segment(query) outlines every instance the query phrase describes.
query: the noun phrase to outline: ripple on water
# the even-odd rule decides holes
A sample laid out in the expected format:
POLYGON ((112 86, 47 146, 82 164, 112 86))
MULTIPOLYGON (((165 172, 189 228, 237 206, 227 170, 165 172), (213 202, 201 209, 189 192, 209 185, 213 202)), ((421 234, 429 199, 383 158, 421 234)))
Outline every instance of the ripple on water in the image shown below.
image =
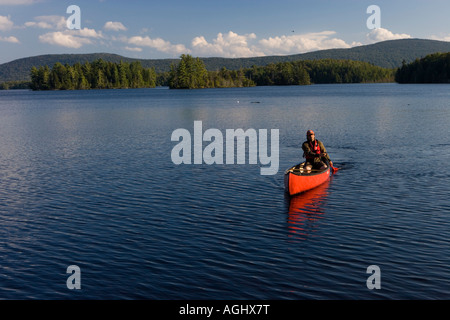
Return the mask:
POLYGON ((432 107, 425 114, 422 109, 436 102, 427 88, 389 85, 245 88, 228 90, 176 92, 164 90, 65 92, 39 94, 27 92, 5 102, 1 98, 0 143, 0 251, 3 259, 0 268, 0 294, 3 298, 70 299, 431 299, 449 298, 449 256, 445 254, 449 237, 449 172, 435 167, 421 168, 423 162, 440 163, 448 158, 447 146, 448 114, 438 110, 439 118, 433 116, 432 107), (259 165, 174 165, 170 158, 172 148, 171 133, 177 128, 192 128, 193 120, 202 120, 206 128, 280 128, 280 170, 275 176, 261 176, 259 165), (288 198, 283 191, 283 168, 298 162, 301 157, 300 146, 304 133, 303 127, 317 129, 339 171, 329 183, 302 195, 288 198), (66 268, 74 263, 82 269, 82 292, 68 292, 66 268), (382 274, 382 290, 373 293, 366 288, 367 267, 373 264, 380 266, 382 274), (262 101, 258 104, 242 104, 231 112, 228 105, 237 95, 241 101, 262 101), (433 131, 432 147, 420 144, 433 131), (404 108, 404 99, 414 99, 420 101, 404 108), (420 121, 421 136, 411 129, 420 121))

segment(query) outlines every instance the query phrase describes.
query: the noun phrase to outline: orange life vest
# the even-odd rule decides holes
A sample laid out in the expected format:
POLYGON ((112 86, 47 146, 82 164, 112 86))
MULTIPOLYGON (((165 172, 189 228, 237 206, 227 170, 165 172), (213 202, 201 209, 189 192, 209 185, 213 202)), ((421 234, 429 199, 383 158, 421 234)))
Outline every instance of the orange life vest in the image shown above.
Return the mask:
MULTIPOLYGON (((315 154, 319 155, 321 154, 321 150, 317 139, 314 140, 314 146, 311 142, 310 140, 309 145, 313 153, 317 153, 315 154)), ((306 159, 310 160, 316 158, 306 155, 306 159)))

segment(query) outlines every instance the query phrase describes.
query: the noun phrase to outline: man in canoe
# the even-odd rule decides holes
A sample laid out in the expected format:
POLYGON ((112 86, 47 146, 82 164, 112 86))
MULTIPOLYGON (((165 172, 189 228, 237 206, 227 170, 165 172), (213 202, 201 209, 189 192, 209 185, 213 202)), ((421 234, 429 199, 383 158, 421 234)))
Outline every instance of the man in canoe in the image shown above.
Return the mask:
POLYGON ((311 169, 322 170, 327 168, 327 164, 321 159, 324 159, 328 161, 331 167, 333 167, 333 164, 322 142, 316 139, 315 140, 315 135, 312 130, 308 130, 306 136, 307 134, 307 140, 302 144, 302 148, 304 152, 303 157, 307 158, 306 159, 305 167, 304 167, 307 172, 311 172, 311 169))

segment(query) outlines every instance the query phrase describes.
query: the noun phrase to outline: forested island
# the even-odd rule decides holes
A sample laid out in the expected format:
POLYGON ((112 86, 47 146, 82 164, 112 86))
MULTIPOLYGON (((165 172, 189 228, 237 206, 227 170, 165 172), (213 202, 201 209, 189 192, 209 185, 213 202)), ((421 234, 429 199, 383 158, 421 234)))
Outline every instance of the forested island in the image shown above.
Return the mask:
POLYGON ((207 71, 202 61, 198 58, 194 58, 189 55, 182 55, 180 63, 176 66, 173 64, 170 72, 168 84, 170 88, 205 88, 228 87, 263 86, 282 85, 302 85, 332 83, 356 83, 379 82, 393 82, 395 70, 379 67, 365 62, 346 60, 335 60, 331 59, 296 61, 294 62, 282 62, 265 66, 254 66, 250 68, 235 70, 228 70, 223 68, 219 71, 207 71))
POLYGON ((99 59, 91 63, 87 62, 83 64, 77 63, 72 66, 66 64, 56 63, 51 69, 47 66, 42 66, 39 68, 33 67, 31 70, 31 81, 30 88, 33 90, 71 90, 94 89, 145 88, 156 87, 156 74, 153 68, 143 68, 138 61, 130 63, 124 62, 117 63, 107 62, 101 59, 99 59))
POLYGON ((93 62, 77 63, 73 65, 57 63, 51 68, 47 66, 35 67, 31 68, 31 82, 29 86, 32 90, 71 90, 94 89, 147 88, 158 86, 168 86, 172 89, 189 89, 286 85, 303 85, 333 83, 393 82, 395 70, 375 66, 369 63, 357 61, 328 59, 273 63, 266 66, 254 66, 250 68, 241 68, 237 70, 229 70, 224 67, 216 71, 207 70, 202 60, 188 55, 182 55, 179 64, 172 64, 169 72, 157 74, 153 68, 143 68, 139 61, 114 63, 98 59, 93 62))
POLYGON ((205 66, 203 61, 198 58, 193 58, 192 56, 183 54, 181 57, 181 61, 176 65, 172 64, 168 77, 168 86, 172 89, 187 89, 210 88, 239 87, 244 87, 255 86, 254 82, 245 76, 244 69, 234 70, 228 70, 224 67, 219 71, 208 71, 205 66))
POLYGON ((450 53, 434 53, 436 54, 431 54, 408 64, 404 63, 397 71, 395 75, 395 81, 399 83, 450 83, 450 53))

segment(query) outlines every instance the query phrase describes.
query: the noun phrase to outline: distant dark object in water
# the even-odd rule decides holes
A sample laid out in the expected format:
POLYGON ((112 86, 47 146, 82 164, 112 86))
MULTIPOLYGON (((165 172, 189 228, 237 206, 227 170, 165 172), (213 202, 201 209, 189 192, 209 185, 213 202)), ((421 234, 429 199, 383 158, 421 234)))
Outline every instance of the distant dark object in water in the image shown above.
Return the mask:
POLYGON ((253 101, 250 103, 260 103, 260 101, 253 101))

